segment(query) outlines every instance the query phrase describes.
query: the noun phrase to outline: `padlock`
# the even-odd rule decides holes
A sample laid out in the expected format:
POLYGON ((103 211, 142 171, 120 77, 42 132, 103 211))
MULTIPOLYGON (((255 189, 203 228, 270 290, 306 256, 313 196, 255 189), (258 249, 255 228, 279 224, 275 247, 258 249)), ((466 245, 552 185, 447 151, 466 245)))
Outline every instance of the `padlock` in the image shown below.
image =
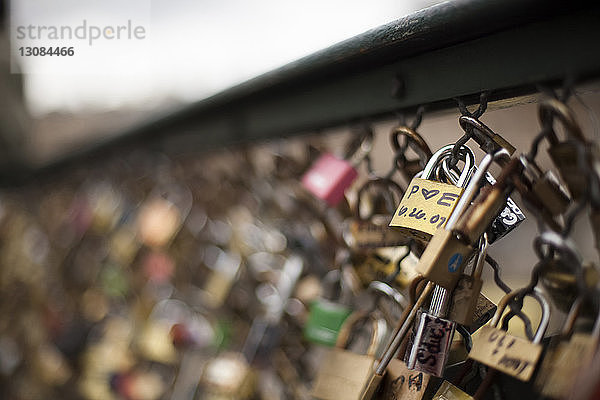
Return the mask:
POLYGON ((385 323, 384 341, 387 341, 392 333, 392 330, 397 320, 401 318, 402 314, 409 304, 407 299, 387 281, 376 281, 371 282, 367 289, 367 294, 371 295, 372 303, 369 312, 378 317, 382 317, 385 323))
POLYGON ((524 166, 523 175, 532 183, 531 190, 532 194, 544 209, 548 211, 551 216, 563 215, 571 203, 570 195, 552 171, 547 171, 543 172, 537 164, 522 155, 519 159, 524 166))
POLYGON ((540 366, 535 383, 538 390, 544 396, 558 399, 567 398, 575 382, 574 377, 579 376, 579 371, 588 367, 597 348, 600 338, 600 323, 597 316, 592 333, 578 332, 573 332, 576 320, 581 311, 583 299, 579 297, 573 304, 555 346, 551 343, 540 366))
POLYGON ((418 259, 412 252, 408 246, 379 248, 366 254, 365 256, 360 258, 356 268, 357 273, 364 285, 369 285, 371 281, 383 279, 387 281, 392 281, 398 288, 402 289, 408 287, 412 281, 417 275, 415 268, 418 259))
POLYGON ((433 398, 433 400, 471 400, 474 398, 469 395, 448 381, 444 381, 441 385, 436 393, 433 398))
POLYGON ((553 126, 548 134, 550 145, 548 152, 561 177, 565 182, 571 195, 577 200, 583 197, 588 185, 586 173, 581 169, 590 165, 590 160, 597 159, 600 155, 600 151, 596 143, 590 142, 586 139, 580 126, 576 120, 575 116, 571 109, 564 103, 556 99, 547 99, 540 103, 538 111, 540 120, 543 125, 547 125, 543 122, 558 120, 562 125, 567 136, 567 140, 559 142, 553 126))
MULTIPOLYGON (((539 280, 546 291, 551 297, 555 306, 560 310, 566 313, 571 309, 572 305, 580 295, 581 291, 593 291, 599 281, 599 274, 593 264, 583 263, 581 255, 572 241, 553 231, 545 231, 534 240, 534 249, 540 260, 539 265, 539 280)), ((586 303, 581 313, 589 314, 591 307, 586 303)))
POLYGON ((388 400, 421 400, 424 396, 430 380, 430 375, 420 371, 409 370, 403 361, 395 358, 391 360, 386 370, 386 374, 381 384, 382 386, 381 394, 375 399, 388 400))
POLYGON ((389 225, 404 233, 409 237, 423 241, 429 241, 436 230, 444 227, 449 217, 455 208, 456 204, 469 180, 474 163, 474 155, 468 147, 462 147, 465 164, 456 186, 431 180, 438 164, 445 157, 449 157, 454 145, 447 145, 438 150, 431 158, 423 171, 420 178, 413 178, 398 207, 389 225))
POLYGON ((373 142, 373 136, 371 131, 360 137, 360 141, 357 146, 352 146, 348 155, 343 160, 330 153, 324 153, 302 177, 302 186, 318 198, 325 201, 329 205, 334 207, 343 199, 345 190, 349 188, 350 186, 358 176, 358 172, 355 167, 365 158, 372 148, 373 142))
POLYGON ((448 307, 449 295, 446 289, 437 285, 433 292, 431 303, 428 312, 422 312, 418 321, 417 327, 412 345, 407 349, 408 353, 407 368, 419 371, 438 377, 442 377, 448 357, 456 326, 455 322, 444 318, 448 307))
POLYGON ((323 288, 324 292, 321 297, 311 302, 309 310, 309 315, 303 331, 304 338, 309 341, 331 347, 335 345, 340 330, 347 317, 352 313, 352 309, 350 305, 350 298, 351 292, 344 281, 344 276, 340 268, 327 273, 323 280, 323 288), (339 282, 339 295, 336 296, 334 288, 339 282))
MULTIPOLYGON (((487 230, 488 240, 489 244, 492 244, 496 241, 505 236, 517 227, 521 223, 525 220, 525 216, 521 210, 510 196, 507 197, 505 206, 494 219, 487 230)), ((449 168, 447 159, 445 159, 442 164, 444 175, 448 177, 454 185, 458 179, 457 174, 449 168)), ((489 185, 493 185, 496 183, 496 179, 487 171, 484 177, 489 185)))
POLYGON ((241 267, 241 259, 240 255, 231 251, 225 252, 217 247, 210 247, 213 256, 210 265, 211 271, 200 295, 201 299, 205 306, 214 309, 221 307, 226 300, 232 287, 236 280, 241 267))
MULTIPOLYGON (((414 302, 411 308, 406 309, 398 322, 391 339, 385 349, 380 360, 368 378, 366 384, 363 389, 360 400, 368 400, 372 399, 378 389, 388 367, 395 357, 405 340, 409 331, 413 325, 416 316, 421 307, 429 297, 435 286, 433 282, 428 282, 414 302)), ((421 278, 416 278, 415 283, 421 282, 421 278)))
POLYGON ((479 184, 493 161, 508 157, 508 152, 504 149, 492 154, 488 154, 484 157, 471 181, 457 203, 444 228, 438 229, 423 253, 417 265, 417 271, 431 281, 449 290, 453 290, 461 274, 465 264, 473 252, 471 244, 476 242, 485 231, 504 203, 506 196, 504 182, 499 180, 491 189, 485 191, 483 187, 477 199, 484 198, 481 204, 477 201, 465 212, 479 187, 479 184))
POLYGON ((453 321, 465 326, 469 327, 473 324, 475 310, 481 295, 481 290, 483 282, 481 276, 488 246, 487 234, 484 233, 480 240, 479 247, 473 271, 471 275, 462 275, 452 293, 452 298, 448 318, 453 321))
POLYGON ((489 324, 482 327, 473 338, 473 347, 470 353, 469 357, 499 371, 526 382, 531 378, 543 349, 541 342, 548 326, 550 315, 550 307, 547 301, 539 291, 535 290, 530 294, 538 303, 541 307, 542 315, 538 328, 532 341, 511 335, 497 327, 509 302, 521 293, 523 289, 511 292, 503 297, 493 318, 489 324))
POLYGON ((200 388, 198 392, 197 400, 212 399, 243 400, 251 398, 256 389, 256 374, 252 369, 248 363, 240 353, 227 352, 207 362, 203 369, 200 379, 200 388))
POLYGON ((359 400, 376 361, 375 355, 380 344, 380 321, 372 316, 355 311, 346 321, 342 327, 335 348, 332 348, 320 366, 312 391, 312 397, 321 400, 336 400, 340 399, 359 400), (346 349, 352 328, 365 318, 372 321, 372 334, 368 349, 364 355, 352 352, 346 349))
POLYGON ((348 245, 352 248, 361 250, 374 248, 403 246, 408 244, 409 240, 403 233, 388 227, 389 215, 394 212, 395 206, 402 196, 404 192, 400 186, 392 180, 385 178, 376 178, 368 181, 358 190, 356 199, 355 210, 355 217, 349 223, 349 233, 347 241, 348 245), (387 214, 379 214, 376 210, 372 210, 367 216, 362 217, 361 212, 362 199, 369 189, 374 187, 382 187, 382 194, 387 195, 384 199, 388 204, 386 208, 387 214))

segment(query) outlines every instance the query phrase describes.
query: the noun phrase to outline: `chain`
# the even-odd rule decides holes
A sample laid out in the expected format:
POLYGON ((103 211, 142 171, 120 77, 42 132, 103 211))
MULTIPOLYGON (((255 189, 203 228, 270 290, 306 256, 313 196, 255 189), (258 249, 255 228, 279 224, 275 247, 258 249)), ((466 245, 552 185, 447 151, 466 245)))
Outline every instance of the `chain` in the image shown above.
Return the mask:
MULTIPOLYGON (((470 112, 464 102, 461 98, 455 98, 462 116, 467 116, 478 120, 483 115, 487 108, 489 92, 485 91, 480 94, 479 105, 477 109, 473 112, 470 112)), ((457 140, 452 150, 451 156, 448 162, 450 168, 454 168, 457 164, 459 160, 459 149, 468 142, 468 140, 472 138, 473 134, 472 128, 466 130, 463 136, 457 140)))

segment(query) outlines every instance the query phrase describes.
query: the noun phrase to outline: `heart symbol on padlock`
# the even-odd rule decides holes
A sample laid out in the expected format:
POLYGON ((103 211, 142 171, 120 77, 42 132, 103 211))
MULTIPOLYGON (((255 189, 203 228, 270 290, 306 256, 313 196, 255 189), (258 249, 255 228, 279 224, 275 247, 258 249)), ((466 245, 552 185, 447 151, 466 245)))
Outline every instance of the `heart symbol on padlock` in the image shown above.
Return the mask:
POLYGON ((433 197, 440 193, 441 192, 437 189, 428 190, 424 188, 421 189, 423 195, 426 200, 428 200, 433 197))

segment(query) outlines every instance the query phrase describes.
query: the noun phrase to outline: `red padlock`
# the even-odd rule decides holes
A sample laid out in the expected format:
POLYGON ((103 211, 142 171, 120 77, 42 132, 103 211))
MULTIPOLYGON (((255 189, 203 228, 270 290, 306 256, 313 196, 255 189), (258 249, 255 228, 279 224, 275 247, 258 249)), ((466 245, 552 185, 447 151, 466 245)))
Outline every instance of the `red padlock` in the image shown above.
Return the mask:
POLYGON ((348 154, 344 159, 339 158, 330 153, 323 154, 305 174, 302 179, 302 186, 334 208, 343 198, 345 190, 352 184, 357 177, 358 173, 355 167, 365 158, 372 147, 373 137, 372 131, 368 130, 366 133, 356 138, 350 143, 348 154))

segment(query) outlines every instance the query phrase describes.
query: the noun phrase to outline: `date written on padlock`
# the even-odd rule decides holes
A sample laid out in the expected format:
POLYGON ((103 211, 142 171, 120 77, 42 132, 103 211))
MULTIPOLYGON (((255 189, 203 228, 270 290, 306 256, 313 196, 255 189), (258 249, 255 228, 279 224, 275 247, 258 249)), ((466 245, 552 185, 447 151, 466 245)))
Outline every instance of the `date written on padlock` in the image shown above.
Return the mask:
MULTIPOLYGON (((433 235, 437 229, 445 225, 447 218, 454 208, 458 199, 462 193, 463 189, 459 187, 419 178, 414 178, 404 196, 390 224, 393 227, 405 228, 409 223, 412 231, 416 229, 429 235, 433 235)), ((430 237, 422 236, 424 240, 430 237)))
POLYGON ((504 331, 485 324, 480 330, 474 340, 473 348, 469 356, 474 359, 524 381, 528 381, 531 377, 533 373, 538 359, 542 351, 542 346, 521 338, 513 336, 504 331))

